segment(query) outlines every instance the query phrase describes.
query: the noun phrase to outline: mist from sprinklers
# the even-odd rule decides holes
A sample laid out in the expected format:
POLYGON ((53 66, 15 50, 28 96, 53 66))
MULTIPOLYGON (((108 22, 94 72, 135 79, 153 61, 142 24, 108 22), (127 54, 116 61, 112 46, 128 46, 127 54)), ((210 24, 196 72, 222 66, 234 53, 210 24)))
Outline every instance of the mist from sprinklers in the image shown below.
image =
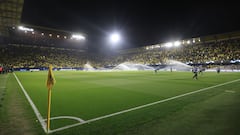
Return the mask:
POLYGON ((166 63, 166 65, 158 70, 163 71, 170 71, 168 70, 177 71, 191 71, 192 68, 193 67, 179 61, 173 60, 167 60, 166 63))
POLYGON ((90 71, 89 70, 91 71, 96 69, 94 68, 93 68, 91 64, 88 62, 84 65, 84 70, 90 71))
POLYGON ((118 71, 138 71, 151 70, 168 71, 191 71, 192 68, 193 67, 179 61, 173 60, 167 60, 166 63, 161 65, 155 66, 146 65, 138 63, 130 62, 124 62, 112 68, 101 68, 95 69, 88 61, 84 66, 84 70, 87 71, 107 70, 118 71))
POLYGON ((154 68, 150 66, 145 65, 137 63, 125 62, 123 63, 122 63, 113 68, 113 70, 124 70, 122 71, 127 70, 134 70, 132 71, 136 70, 134 71, 139 70, 154 70, 154 68))
POLYGON ((166 64, 161 65, 157 66, 154 67, 142 64, 137 63, 125 62, 120 64, 113 68, 113 70, 123 70, 121 71, 130 70, 136 71, 139 70, 152 70, 167 71, 171 71, 169 70, 176 71, 191 71, 192 68, 193 67, 179 61, 173 60, 168 60, 167 59, 166 64))

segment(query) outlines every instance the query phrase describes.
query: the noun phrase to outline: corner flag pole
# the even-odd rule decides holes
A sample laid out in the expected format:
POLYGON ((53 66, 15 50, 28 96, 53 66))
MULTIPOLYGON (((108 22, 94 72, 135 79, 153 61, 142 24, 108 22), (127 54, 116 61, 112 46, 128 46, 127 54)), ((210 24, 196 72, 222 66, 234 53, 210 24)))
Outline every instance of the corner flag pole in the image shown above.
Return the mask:
POLYGON ((51 105, 51 89, 48 89, 48 105, 47 118, 47 131, 49 131, 50 127, 50 119, 51 105))
POLYGON ((47 128, 46 126, 48 132, 50 129, 50 120, 51 106, 51 92, 52 88, 55 83, 55 80, 52 69, 52 65, 49 66, 48 75, 47 81, 48 95, 48 103, 47 118, 47 128))

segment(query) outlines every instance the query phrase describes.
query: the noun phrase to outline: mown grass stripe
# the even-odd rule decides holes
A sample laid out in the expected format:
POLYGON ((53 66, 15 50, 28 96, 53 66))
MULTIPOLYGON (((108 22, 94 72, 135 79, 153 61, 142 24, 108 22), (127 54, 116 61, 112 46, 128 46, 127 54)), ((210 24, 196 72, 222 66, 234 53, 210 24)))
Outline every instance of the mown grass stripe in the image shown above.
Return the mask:
POLYGON ((47 134, 46 126, 46 123, 44 121, 42 116, 33 102, 30 97, 27 93, 26 90, 25 90, 17 76, 16 76, 14 72, 13 74, 18 83, 21 88, 21 89, 23 92, 28 101, 32 108, 39 121, 40 122, 43 129, 47 134))

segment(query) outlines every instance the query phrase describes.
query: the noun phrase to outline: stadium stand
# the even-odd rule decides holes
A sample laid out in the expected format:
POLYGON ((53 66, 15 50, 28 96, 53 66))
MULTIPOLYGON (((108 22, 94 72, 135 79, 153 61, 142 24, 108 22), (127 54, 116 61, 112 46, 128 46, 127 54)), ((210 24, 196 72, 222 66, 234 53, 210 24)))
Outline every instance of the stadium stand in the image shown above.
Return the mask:
POLYGON ((57 68, 72 67, 76 67, 74 68, 80 67, 84 64, 86 59, 85 56, 85 52, 82 52, 78 50, 59 48, 50 47, 31 45, 33 46, 27 45, 14 44, 10 44, 3 47, 1 47, 0 51, 3 57, 0 57, 0 61, 6 66, 16 68, 41 68, 48 67, 49 63, 50 64, 57 68))
POLYGON ((50 64, 57 68, 77 68, 82 69, 85 63, 90 62, 95 68, 108 67, 114 67, 121 63, 126 62, 139 63, 147 65, 157 65, 166 64, 167 60, 171 59, 179 61, 185 63, 189 65, 202 65, 209 68, 215 65, 231 65, 231 67, 239 69, 240 57, 240 39, 227 39, 225 40, 216 41, 210 42, 203 42, 196 44, 188 44, 177 47, 167 48, 163 46, 157 47, 159 48, 147 49, 144 47, 120 51, 118 54, 106 57, 106 56, 99 54, 92 53, 76 49, 72 49, 67 46, 64 48, 60 48, 48 46, 42 46, 34 44, 33 45, 15 44, 10 44, 0 47, 1 56, 0 60, 2 64, 9 67, 18 68, 46 68, 50 64))

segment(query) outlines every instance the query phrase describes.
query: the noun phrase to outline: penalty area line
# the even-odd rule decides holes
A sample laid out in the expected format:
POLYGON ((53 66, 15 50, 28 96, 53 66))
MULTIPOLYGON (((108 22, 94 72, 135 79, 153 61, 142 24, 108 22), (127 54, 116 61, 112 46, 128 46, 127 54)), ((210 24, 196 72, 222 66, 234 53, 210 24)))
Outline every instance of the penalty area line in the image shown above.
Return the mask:
POLYGON ((45 124, 44 120, 42 116, 35 105, 26 91, 16 75, 15 74, 14 72, 13 75, 15 76, 15 80, 16 79, 24 94, 32 108, 34 112, 37 117, 39 122, 40 122, 42 127, 45 132, 46 133, 47 133, 46 126, 46 122, 45 124))
POLYGON ((52 130, 49 131, 49 133, 51 133, 64 130, 70 128, 74 127, 88 123, 103 119, 111 117, 125 113, 140 109, 151 106, 161 103, 176 99, 190 95, 204 91, 214 88, 222 86, 236 82, 240 81, 240 79, 236 79, 238 80, 235 80, 227 82, 212 86, 204 88, 194 91, 183 94, 178 95, 173 97, 161 100, 154 102, 139 106, 128 109, 114 113, 99 117, 84 121, 84 122, 74 124, 66 126, 52 130))

